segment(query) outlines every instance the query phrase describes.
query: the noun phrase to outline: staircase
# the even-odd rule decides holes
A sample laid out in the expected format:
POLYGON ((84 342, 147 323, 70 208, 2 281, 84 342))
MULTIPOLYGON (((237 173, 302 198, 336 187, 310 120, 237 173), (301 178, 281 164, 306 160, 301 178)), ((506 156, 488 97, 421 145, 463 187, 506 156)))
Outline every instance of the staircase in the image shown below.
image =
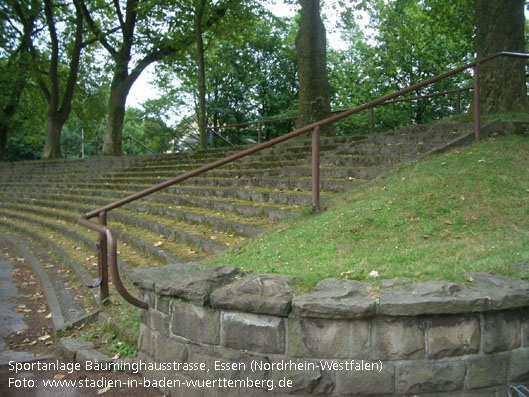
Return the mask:
MULTIPOLYGON (((292 217, 311 204, 311 140, 293 140, 274 146, 124 206, 109 213, 109 225, 117 235, 120 264, 123 269, 147 267, 176 263, 195 262, 259 234, 279 221, 292 217)), ((80 280, 96 278, 95 242, 97 234, 78 224, 77 219, 84 213, 240 150, 241 148, 207 150, 183 154, 155 155, 121 158, 92 158, 84 160, 32 161, 0 165, 0 233, 8 233, 28 242, 33 251, 38 244, 43 251, 57 253, 67 263, 71 263, 80 280)), ((321 138, 321 196, 323 201, 351 189, 391 169, 394 165, 412 160, 465 136, 473 129, 471 124, 456 125, 440 125, 408 127, 396 132, 362 136, 321 138)))

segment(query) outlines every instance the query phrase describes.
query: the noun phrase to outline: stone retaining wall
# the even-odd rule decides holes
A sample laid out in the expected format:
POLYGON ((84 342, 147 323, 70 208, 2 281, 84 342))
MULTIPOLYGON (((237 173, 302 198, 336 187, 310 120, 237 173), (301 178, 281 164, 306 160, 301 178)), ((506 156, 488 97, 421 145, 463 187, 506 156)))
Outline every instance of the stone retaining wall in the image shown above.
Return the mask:
POLYGON ((308 295, 292 296, 291 277, 271 274, 245 275, 235 268, 225 266, 193 272, 183 272, 179 265, 138 271, 135 278, 150 306, 149 311, 142 311, 138 359, 147 365, 172 364, 170 368, 145 369, 142 374, 153 383, 163 382, 161 389, 173 396, 257 396, 261 395, 348 396, 507 396, 510 385, 529 385, 529 282, 512 280, 498 275, 477 272, 465 276, 474 281, 462 285, 448 282, 427 282, 415 285, 398 286, 399 280, 382 281, 382 288, 371 289, 367 284, 349 280, 323 280, 308 295), (194 380, 205 381, 193 387, 184 384, 194 380), (170 380, 177 382, 168 386, 170 380))

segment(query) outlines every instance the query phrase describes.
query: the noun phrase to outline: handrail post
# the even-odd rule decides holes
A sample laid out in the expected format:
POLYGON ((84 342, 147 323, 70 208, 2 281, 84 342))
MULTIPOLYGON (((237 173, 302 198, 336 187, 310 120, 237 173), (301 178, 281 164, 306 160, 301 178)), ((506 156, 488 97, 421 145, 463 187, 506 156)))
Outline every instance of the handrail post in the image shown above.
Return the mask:
POLYGON ((479 67, 479 62, 474 65, 474 136, 476 140, 480 140, 480 100, 479 67))
POLYGON ((457 89, 457 94, 456 111, 457 115, 460 115, 461 111, 461 89, 457 89))
POLYGON ((320 151, 319 132, 320 128, 318 126, 314 128, 312 135, 312 213, 318 212, 320 208, 320 166, 319 168, 320 160, 320 151))
POLYGON ((370 132, 371 134, 374 133, 374 106, 370 107, 370 132))
POLYGON ((258 122, 258 142, 260 145, 262 138, 262 123, 260 122, 258 122))
MULTIPOLYGON (((107 238, 105 232, 100 232, 98 239, 98 265, 100 284, 100 300, 101 304, 108 304, 109 300, 108 268, 107 251, 107 238)), ((105 211, 101 211, 98 216, 99 225, 103 226, 107 226, 107 215, 105 211)))

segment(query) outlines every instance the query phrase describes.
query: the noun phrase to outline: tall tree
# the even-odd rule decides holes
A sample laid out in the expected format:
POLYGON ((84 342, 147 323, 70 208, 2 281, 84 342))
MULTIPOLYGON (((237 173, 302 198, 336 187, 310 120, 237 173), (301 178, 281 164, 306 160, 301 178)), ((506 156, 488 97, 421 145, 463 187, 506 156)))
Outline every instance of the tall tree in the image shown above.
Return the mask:
POLYGON ((0 59, 0 155, 0 161, 4 161, 8 135, 13 126, 12 121, 18 109, 22 94, 27 84, 28 78, 27 70, 31 68, 29 49, 31 40, 36 28, 36 24, 40 11, 40 3, 35 0, 25 6, 26 11, 21 19, 19 13, 20 2, 9 0, 0 5, 0 46, 3 50, 3 55, 0 59))
MULTIPOLYGON (((475 12, 477 31, 475 39, 475 48, 478 59, 501 51, 524 52, 525 48, 524 35, 525 21, 524 10, 525 0, 475 0, 475 12)), ((529 108, 529 102, 527 94, 525 63, 524 59, 518 59, 502 57, 486 63, 480 67, 481 101, 481 110, 483 114, 528 112, 529 108)))
MULTIPOLYGON (((43 155, 43 159, 57 158, 61 156, 60 140, 62 127, 68 118, 72 108, 73 97, 78 75, 81 52, 83 48, 88 43, 83 43, 83 20, 81 11, 76 5, 73 17, 73 42, 66 41, 63 45, 69 54, 68 77, 63 91, 61 93, 59 68, 61 64, 60 59, 60 42, 56 24, 56 12, 61 11, 70 14, 69 6, 55 4, 50 0, 44 0, 44 11, 50 39, 51 49, 49 68, 49 86, 40 78, 39 83, 48 103, 48 118, 46 130, 46 138, 43 155)), ((36 48, 32 46, 32 53, 36 54, 36 48)))
MULTIPOLYGON (((73 0, 81 6, 88 26, 111 57, 114 64, 110 93, 108 118, 102 154, 111 155, 122 155, 122 131, 126 100, 131 87, 143 71, 151 64, 188 49, 195 41, 193 14, 193 2, 189 0, 149 2, 142 2, 138 0, 126 0, 125 4, 116 0, 102 6, 100 1, 92 0, 73 0)), ((202 28, 207 29, 223 16, 228 8, 237 1, 233 0, 224 0, 217 5, 207 20, 202 22, 202 28)))
MULTIPOLYGON (((23 28, 22 38, 23 51, 30 54, 31 62, 28 68, 32 70, 32 77, 38 84, 48 104, 45 147, 42 158, 57 158, 61 156, 60 147, 61 130, 71 111, 73 96, 78 74, 81 50, 88 44, 83 42, 83 25, 80 10, 76 8, 72 9, 71 4, 57 2, 53 0, 43 0, 43 2, 37 1, 11 1, 7 3, 16 17, 16 22, 11 24, 13 29, 17 29, 17 24, 23 28), (48 33, 45 36, 43 28, 36 28, 36 15, 40 15, 43 7, 44 15, 44 25, 48 33), (42 39, 49 48, 43 49, 39 43, 42 39), (64 86, 63 79, 65 74, 67 75, 64 86), (48 71, 42 70, 45 64, 48 71)), ((14 86, 18 89, 13 98, 20 98, 20 84, 16 83, 16 76, 14 86)), ((28 80, 28 76, 21 72, 21 78, 28 80)))
MULTIPOLYGON (((298 117, 296 126, 299 128, 330 116, 331 111, 326 59, 326 32, 320 14, 320 0, 299 0, 301 7, 301 16, 299 22, 299 30, 296 40, 297 61, 299 84, 299 100, 298 117)), ((321 129, 321 135, 330 135, 334 134, 333 128, 330 124, 321 129)))
POLYGON ((197 112, 200 146, 202 150, 207 149, 207 134, 206 130, 207 126, 206 109, 206 79, 205 70, 204 47, 204 43, 202 33, 202 26, 206 4, 206 0, 195 0, 195 25, 196 50, 197 68, 198 96, 198 108, 197 112))

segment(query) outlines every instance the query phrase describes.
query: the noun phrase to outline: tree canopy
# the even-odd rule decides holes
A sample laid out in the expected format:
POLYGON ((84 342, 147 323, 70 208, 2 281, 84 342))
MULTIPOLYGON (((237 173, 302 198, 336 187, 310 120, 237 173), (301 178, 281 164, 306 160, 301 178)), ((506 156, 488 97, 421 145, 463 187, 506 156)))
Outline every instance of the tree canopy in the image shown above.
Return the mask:
MULTIPOLYGON (((326 59, 320 66, 319 76, 328 75, 328 99, 323 100, 326 112, 353 107, 444 72, 472 60, 474 56, 500 50, 521 51, 528 48, 528 24, 524 17, 525 0, 494 1, 466 0, 451 2, 440 0, 335 0, 320 13, 317 0, 288 2, 298 8, 293 17, 277 17, 270 9, 271 1, 200 0, 124 1, 90 0, 6 0, 0 4, 0 160, 59 157, 67 143, 69 156, 80 156, 81 130, 86 141, 98 141, 98 153, 114 155, 129 154, 131 147, 123 147, 123 139, 130 136, 159 152, 229 144, 207 131, 206 126, 219 129, 223 125, 295 116, 303 105, 326 89, 319 87, 304 100, 303 63, 311 58, 295 40, 304 22, 301 5, 313 4, 315 21, 321 16, 329 31, 341 31, 341 42, 320 40, 320 49, 326 50, 326 59), (155 65, 155 82, 161 97, 127 108, 127 96, 132 86, 149 65, 155 65), (483 15, 500 15, 500 9, 515 23, 487 20, 483 15), (498 29, 515 27, 516 35, 498 29), (485 10, 483 6, 500 8, 494 12, 485 10)), ((455 114, 455 96, 445 96, 376 107, 375 130, 386 130, 412 123, 425 123, 455 114)), ((364 112, 334 125, 334 132, 343 135, 365 133, 369 130, 369 112, 364 112)), ((417 96, 471 86, 472 75, 471 71, 417 91, 417 96)), ((527 109, 526 61, 520 60, 517 67, 519 78, 495 85, 503 88, 517 86, 516 103, 527 109)), ((222 129, 221 134, 233 145, 257 140, 257 126, 222 129)), ((287 122, 264 125, 263 138, 268 139, 287 132, 294 124, 287 122)), ((499 97, 487 84, 489 77, 484 77, 483 98, 499 97)), ((472 96, 462 93, 462 111, 470 109, 472 96)), ((497 109, 483 103, 483 111, 505 111, 514 106, 509 104, 497 109)), ((86 153, 95 154, 95 144, 85 145, 86 153)), ((142 153, 141 145, 133 145, 132 154, 142 153)), ((507 76, 514 66, 506 65, 507 76)), ((316 23, 308 32, 314 35, 316 23)))

